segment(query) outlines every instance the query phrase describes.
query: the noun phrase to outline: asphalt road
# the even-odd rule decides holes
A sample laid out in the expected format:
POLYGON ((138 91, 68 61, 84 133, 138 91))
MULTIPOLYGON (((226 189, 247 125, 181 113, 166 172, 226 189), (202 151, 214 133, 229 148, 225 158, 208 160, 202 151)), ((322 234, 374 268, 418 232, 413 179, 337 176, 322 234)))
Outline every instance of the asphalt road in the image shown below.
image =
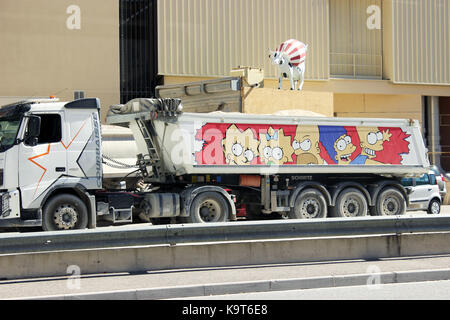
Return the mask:
POLYGON ((190 300, 282 300, 377 300, 450 300, 450 280, 434 281, 393 284, 361 286, 355 286, 331 288, 326 288, 299 290, 278 291, 268 292, 249 293, 195 297, 187 298, 190 300))

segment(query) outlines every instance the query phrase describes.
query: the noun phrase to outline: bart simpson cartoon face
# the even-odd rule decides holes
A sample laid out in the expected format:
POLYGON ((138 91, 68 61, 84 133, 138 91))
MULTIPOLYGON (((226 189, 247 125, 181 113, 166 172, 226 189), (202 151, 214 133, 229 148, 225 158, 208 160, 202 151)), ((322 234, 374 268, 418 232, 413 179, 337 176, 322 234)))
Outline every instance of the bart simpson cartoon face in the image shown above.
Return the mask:
POLYGON ((358 127, 357 129, 360 140, 360 145, 362 149, 361 154, 366 156, 371 159, 376 157, 376 152, 379 151, 384 150, 383 143, 386 141, 390 141, 391 133, 389 133, 389 129, 385 131, 381 132, 377 127, 358 127))
POLYGON ((257 155, 258 149, 258 140, 254 138, 253 132, 250 128, 244 131, 239 130, 235 125, 232 125, 227 129, 225 137, 222 141, 224 148, 225 160, 227 164, 232 165, 249 165, 257 155))
POLYGON ((271 127, 268 130, 267 134, 260 134, 260 139, 259 152, 261 161, 267 164, 272 164, 281 165, 287 162, 292 162, 292 155, 294 151, 291 145, 291 137, 285 135, 283 129, 275 130, 271 127))
POLYGON ((344 164, 349 164, 350 162, 350 158, 355 151, 356 151, 356 147, 352 142, 351 137, 347 135, 343 135, 337 139, 334 145, 334 148, 337 154, 336 154, 335 158, 339 165, 344 164))
POLYGON ((319 164, 323 162, 320 156, 320 152, 319 143, 320 136, 318 126, 302 126, 297 126, 295 138, 292 144, 292 146, 297 156, 297 164, 319 164))

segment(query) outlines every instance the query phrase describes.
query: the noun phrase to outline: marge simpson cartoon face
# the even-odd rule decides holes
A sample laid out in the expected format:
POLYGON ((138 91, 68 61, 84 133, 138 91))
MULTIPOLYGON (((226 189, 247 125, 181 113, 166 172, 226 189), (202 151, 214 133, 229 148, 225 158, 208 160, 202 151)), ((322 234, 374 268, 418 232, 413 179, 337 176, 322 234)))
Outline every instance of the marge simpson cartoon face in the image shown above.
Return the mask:
POLYGON ((236 125, 232 125, 227 129, 225 138, 221 141, 224 148, 225 160, 227 164, 232 165, 248 165, 257 157, 258 147, 259 142, 254 137, 253 131, 250 128, 244 131, 239 130, 236 125))
POLYGON ((320 136, 319 134, 319 130, 317 126, 305 126, 299 125, 296 130, 296 134, 292 146, 297 156, 297 164, 321 164, 323 161, 320 156, 319 140, 320 136))
POLYGON ((271 126, 265 134, 260 133, 260 139, 259 152, 261 161, 267 164, 281 165, 285 163, 293 161, 292 157, 294 150, 291 145, 291 136, 285 136, 283 129, 274 130, 271 126))

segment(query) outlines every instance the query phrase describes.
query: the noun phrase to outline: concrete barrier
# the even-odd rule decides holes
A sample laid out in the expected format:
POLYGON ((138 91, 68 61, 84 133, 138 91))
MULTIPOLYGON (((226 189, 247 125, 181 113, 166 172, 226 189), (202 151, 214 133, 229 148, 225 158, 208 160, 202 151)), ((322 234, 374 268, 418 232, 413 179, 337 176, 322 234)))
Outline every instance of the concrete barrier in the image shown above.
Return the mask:
POLYGON ((439 254, 445 254, 450 253, 450 231, 440 233, 426 233, 390 235, 348 236, 339 237, 271 240, 261 240, 212 243, 195 243, 171 245, 155 245, 118 248, 71 250, 0 255, 0 279, 13 279, 55 276, 67 276, 67 268, 72 265, 79 266, 82 275, 103 273, 124 272, 142 272, 152 270, 158 270, 201 267, 237 266, 278 263, 312 262, 323 261, 353 259, 369 259, 439 254))

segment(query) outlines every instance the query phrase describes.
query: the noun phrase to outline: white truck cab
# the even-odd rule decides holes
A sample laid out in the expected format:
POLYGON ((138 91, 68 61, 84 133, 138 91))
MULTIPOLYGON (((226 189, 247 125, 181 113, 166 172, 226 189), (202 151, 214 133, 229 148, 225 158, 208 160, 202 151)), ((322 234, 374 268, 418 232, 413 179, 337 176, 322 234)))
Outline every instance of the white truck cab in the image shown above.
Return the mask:
POLYGON ((61 103, 54 99, 46 100, 28 100, 4 106, 0 110, 0 179, 1 201, 0 226, 8 226, 41 225, 46 229, 69 229, 74 227, 85 228, 89 222, 88 215, 95 214, 95 204, 94 197, 89 195, 88 190, 102 189, 102 168, 101 137, 99 116, 100 104, 98 99, 83 99, 65 103, 61 103), (42 210, 51 207, 54 214, 43 216, 42 210))

